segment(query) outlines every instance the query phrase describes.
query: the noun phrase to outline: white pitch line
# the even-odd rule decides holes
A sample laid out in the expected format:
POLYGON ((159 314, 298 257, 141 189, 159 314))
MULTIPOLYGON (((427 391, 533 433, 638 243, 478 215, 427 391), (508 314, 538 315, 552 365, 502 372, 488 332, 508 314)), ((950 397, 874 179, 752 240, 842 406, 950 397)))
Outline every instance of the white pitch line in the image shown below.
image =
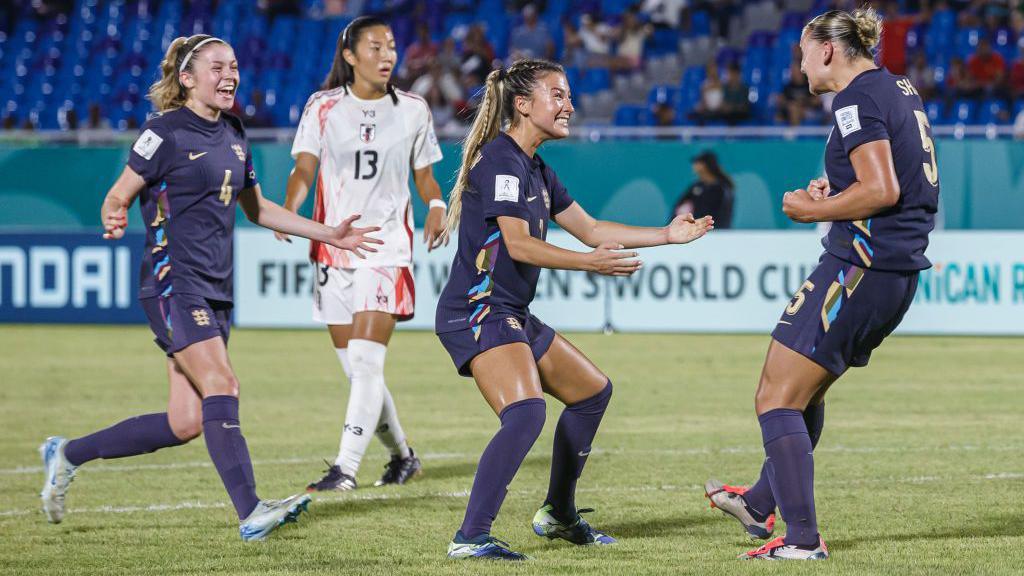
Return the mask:
MULTIPOLYGON (((1024 452, 1024 446, 1016 445, 994 445, 990 446, 970 445, 957 445, 886 447, 874 446, 859 447, 854 446, 833 445, 820 447, 814 452, 826 454, 834 453, 847 454, 944 452, 1024 452)), ((598 455, 620 455, 624 454, 682 456, 695 456, 721 454, 763 454, 763 448, 759 446, 745 446, 743 447, 724 447, 718 448, 706 447, 683 449, 640 449, 618 448, 605 449, 595 448, 591 454, 598 455)), ((89 465, 87 473, 126 472, 153 470, 168 470, 198 468, 212 468, 212 463, 207 460, 154 464, 116 464, 98 463, 89 465)), ((254 467, 265 466, 315 463, 323 460, 311 457, 307 458, 292 457, 292 458, 257 460, 253 461, 254 467)), ((438 460, 479 459, 479 453, 459 452, 448 453, 427 453, 420 456, 424 460, 438 460)), ((43 473, 42 466, 20 466, 12 468, 0 469, 0 475, 22 475, 43 473)), ((530 458, 543 456, 539 454, 530 456, 530 458)))
MULTIPOLYGON (((935 482, 987 481, 996 480, 1024 480, 1024 472, 997 472, 958 477, 923 476, 911 477, 885 477, 830 481, 829 487, 849 485, 882 484, 917 484, 935 482)), ((185 510, 219 509, 228 507, 224 502, 207 503, 194 501, 187 501, 174 504, 155 504, 143 506, 104 506, 85 508, 70 509, 68 514, 86 514, 90 513, 121 514, 143 512, 163 512, 185 510)), ((355 501, 377 501, 419 498, 468 498, 469 492, 465 490, 454 492, 450 491, 418 493, 409 491, 401 493, 355 493, 333 496, 316 496, 313 503, 325 503, 355 501)), ((704 488, 699 485, 678 486, 674 485, 642 485, 636 486, 581 488, 577 490, 577 494, 596 494, 662 492, 701 492, 704 488)), ((0 518, 26 516, 40 513, 38 509, 10 509, 0 511, 0 518)), ((509 491, 514 495, 522 496, 545 493, 547 490, 538 489, 520 489, 509 491)))

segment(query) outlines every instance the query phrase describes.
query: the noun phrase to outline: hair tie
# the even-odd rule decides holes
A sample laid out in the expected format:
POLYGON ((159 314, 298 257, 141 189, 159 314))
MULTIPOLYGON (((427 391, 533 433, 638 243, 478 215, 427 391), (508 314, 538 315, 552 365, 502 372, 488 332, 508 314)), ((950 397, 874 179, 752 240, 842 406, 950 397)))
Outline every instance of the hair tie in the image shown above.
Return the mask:
POLYGON ((506 78, 507 74, 506 69, 503 67, 499 67, 498 72, 498 81, 502 81, 506 78))
POLYGON ((216 42, 227 43, 217 37, 209 37, 197 43, 185 56, 179 68, 179 73, 184 72, 191 58, 196 51, 207 43, 216 42))

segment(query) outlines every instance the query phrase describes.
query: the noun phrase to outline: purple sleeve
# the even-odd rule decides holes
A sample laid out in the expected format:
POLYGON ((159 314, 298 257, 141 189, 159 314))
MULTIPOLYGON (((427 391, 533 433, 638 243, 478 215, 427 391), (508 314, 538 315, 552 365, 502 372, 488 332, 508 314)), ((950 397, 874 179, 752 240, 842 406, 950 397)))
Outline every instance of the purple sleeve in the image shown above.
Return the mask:
POLYGON ((520 166, 511 162, 499 164, 481 160, 472 170, 470 182, 474 189, 481 195, 484 217, 489 219, 501 216, 510 216, 529 221, 530 217, 529 209, 526 204, 524 187, 528 185, 529 179, 520 166))
POLYGON ((152 121, 146 124, 129 152, 128 166, 143 178, 146 182, 151 184, 163 178, 170 170, 174 162, 176 146, 172 132, 161 125, 152 121))
POLYGON ((869 142, 890 139, 884 116, 872 98, 867 93, 856 91, 845 91, 837 95, 833 103, 833 111, 836 133, 840 138, 845 151, 848 156, 856 147, 869 142))
POLYGON ((247 153, 245 163, 245 179, 243 188, 254 188, 259 182, 254 167, 251 146, 250 147, 247 141, 247 153))
POLYGON ((552 169, 548 168, 546 170, 548 175, 546 179, 550 187, 551 197, 551 206, 550 211, 552 218, 571 206, 575 201, 568 192, 566 188, 561 182, 552 169))

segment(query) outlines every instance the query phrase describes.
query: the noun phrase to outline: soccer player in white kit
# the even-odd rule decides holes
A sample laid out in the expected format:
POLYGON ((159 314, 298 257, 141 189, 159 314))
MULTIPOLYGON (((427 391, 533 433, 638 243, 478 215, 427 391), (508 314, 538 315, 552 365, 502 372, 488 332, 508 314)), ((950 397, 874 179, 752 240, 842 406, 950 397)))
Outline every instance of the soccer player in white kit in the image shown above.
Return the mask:
POLYGON ((360 225, 381 227, 376 237, 384 241, 377 252, 356 255, 319 242, 311 242, 310 257, 317 270, 312 318, 327 325, 338 356, 351 387, 338 456, 321 479, 307 485, 307 491, 340 491, 356 489, 356 472, 374 433, 393 455, 377 485, 403 484, 420 471, 421 464, 407 443, 383 375, 386 348, 397 321, 410 319, 414 311, 414 287, 412 269, 413 220, 409 180, 411 169, 417 190, 429 209, 423 236, 429 250, 441 245, 446 206, 430 166, 442 158, 428 105, 419 96, 394 89, 389 82, 398 58, 391 28, 381 19, 363 16, 351 22, 338 39, 334 62, 321 90, 311 95, 300 120, 291 153, 296 162, 288 180, 285 207, 297 212, 316 178, 315 220, 334 226, 351 215, 361 215, 360 225))

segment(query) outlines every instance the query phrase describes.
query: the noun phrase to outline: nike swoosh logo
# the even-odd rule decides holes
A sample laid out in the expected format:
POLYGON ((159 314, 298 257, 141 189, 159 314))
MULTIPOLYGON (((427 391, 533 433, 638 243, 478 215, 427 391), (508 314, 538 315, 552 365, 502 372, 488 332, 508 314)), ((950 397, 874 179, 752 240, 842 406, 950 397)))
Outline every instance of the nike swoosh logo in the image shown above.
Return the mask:
POLYGON ((536 194, 535 196, 531 197, 527 197, 527 202, 531 202, 537 198, 536 194))
POLYGON ((591 452, 590 450, 585 450, 587 451, 579 451, 577 456, 584 457, 588 456, 591 452))
POLYGON ((195 160, 207 154, 208 152, 209 151, 205 152, 202 152, 197 154, 191 153, 188 154, 189 160, 195 160))
POLYGON ((778 324, 792 325, 790 322, 782 320, 778 321, 778 324))
POLYGON ((231 425, 226 422, 222 422, 222 427, 226 429, 241 428, 241 426, 239 425, 231 425))

